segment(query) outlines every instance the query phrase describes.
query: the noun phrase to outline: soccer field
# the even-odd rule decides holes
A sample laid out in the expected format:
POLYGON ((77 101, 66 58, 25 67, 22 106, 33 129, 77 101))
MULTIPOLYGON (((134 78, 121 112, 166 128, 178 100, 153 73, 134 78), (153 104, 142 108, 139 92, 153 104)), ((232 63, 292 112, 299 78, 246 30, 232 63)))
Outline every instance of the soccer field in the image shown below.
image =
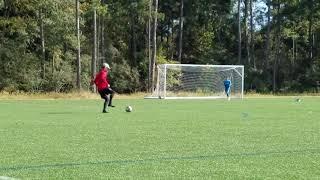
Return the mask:
POLYGON ((22 179, 160 179, 266 179, 320 179, 320 98, 314 97, 304 97, 301 102, 296 102, 292 97, 280 97, 278 98, 253 98, 241 100, 125 100, 114 99, 115 108, 110 109, 110 113, 101 114, 102 100, 0 100, 0 176, 22 179), (129 113, 124 111, 127 104, 133 106, 133 112, 129 113))

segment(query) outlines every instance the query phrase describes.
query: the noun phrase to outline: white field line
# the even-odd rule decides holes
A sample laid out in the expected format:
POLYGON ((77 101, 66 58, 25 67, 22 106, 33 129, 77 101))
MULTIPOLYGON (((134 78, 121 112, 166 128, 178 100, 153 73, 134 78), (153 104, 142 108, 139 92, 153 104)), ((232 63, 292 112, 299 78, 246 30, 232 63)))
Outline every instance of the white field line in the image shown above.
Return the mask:
POLYGON ((4 176, 0 176, 0 180, 18 180, 18 179, 10 177, 4 176))
POLYGON ((284 96, 274 96, 270 95, 269 97, 268 95, 262 96, 264 95, 260 96, 259 95, 255 96, 256 95, 250 96, 250 95, 248 96, 244 96, 244 99, 274 99, 285 98, 283 99, 288 98, 320 98, 320 96, 312 95, 300 95, 284 96))

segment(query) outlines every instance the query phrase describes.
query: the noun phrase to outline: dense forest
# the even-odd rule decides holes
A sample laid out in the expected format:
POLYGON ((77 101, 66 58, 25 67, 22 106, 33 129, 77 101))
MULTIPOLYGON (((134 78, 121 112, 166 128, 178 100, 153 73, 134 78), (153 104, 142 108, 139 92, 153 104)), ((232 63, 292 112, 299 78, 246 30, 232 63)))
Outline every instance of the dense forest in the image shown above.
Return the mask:
POLYGON ((108 62, 112 68, 110 76, 112 86, 116 91, 126 93, 150 90, 154 80, 154 69, 157 64, 168 63, 199 64, 241 64, 245 66, 245 91, 253 91, 261 93, 277 92, 316 92, 320 85, 320 0, 315 0, 0 0, 0 91, 53 92, 68 92, 74 90, 90 90, 90 79, 99 69, 102 62, 108 62))

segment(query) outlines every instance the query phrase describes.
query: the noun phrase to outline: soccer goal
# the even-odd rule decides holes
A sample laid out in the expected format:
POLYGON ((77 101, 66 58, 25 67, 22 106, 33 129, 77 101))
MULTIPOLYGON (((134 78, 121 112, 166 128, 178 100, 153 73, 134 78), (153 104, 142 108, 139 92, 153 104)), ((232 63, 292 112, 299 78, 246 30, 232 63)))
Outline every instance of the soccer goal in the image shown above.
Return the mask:
POLYGON ((244 66, 240 65, 204 65, 182 64, 162 64, 157 66, 156 84, 153 91, 152 95, 146 98, 174 99, 209 99, 226 98, 224 83, 224 80, 230 79, 232 84, 231 87, 231 98, 243 98, 244 80, 244 66))

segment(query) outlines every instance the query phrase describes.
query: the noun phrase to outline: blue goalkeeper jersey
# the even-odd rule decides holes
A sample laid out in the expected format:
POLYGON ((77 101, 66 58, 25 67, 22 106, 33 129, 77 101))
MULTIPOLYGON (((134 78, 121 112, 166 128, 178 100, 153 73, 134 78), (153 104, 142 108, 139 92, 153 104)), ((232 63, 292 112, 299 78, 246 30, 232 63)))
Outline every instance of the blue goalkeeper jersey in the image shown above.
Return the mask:
POLYGON ((226 90, 230 88, 231 84, 231 80, 226 80, 225 79, 224 84, 226 90))

